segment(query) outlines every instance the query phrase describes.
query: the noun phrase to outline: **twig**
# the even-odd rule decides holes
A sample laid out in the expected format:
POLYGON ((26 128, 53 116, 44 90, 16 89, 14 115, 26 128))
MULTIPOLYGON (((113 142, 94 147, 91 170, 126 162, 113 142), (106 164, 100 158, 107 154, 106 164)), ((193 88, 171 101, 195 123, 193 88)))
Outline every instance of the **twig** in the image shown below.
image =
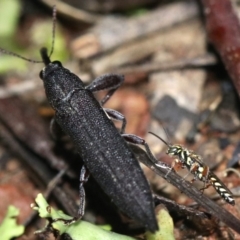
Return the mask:
POLYGON ((162 6, 156 9, 145 15, 128 19, 117 17, 111 17, 105 18, 101 21, 87 33, 78 38, 72 42, 72 51, 76 57, 81 58, 88 58, 100 53, 107 51, 125 43, 144 36, 162 29, 169 27, 197 16, 199 12, 197 4, 193 1, 185 1, 171 4, 164 7, 162 6))
POLYGON ((134 66, 118 68, 115 72, 123 74, 136 73, 142 72, 147 73, 157 71, 167 71, 179 69, 195 67, 203 67, 216 64, 217 61, 215 56, 211 54, 205 54, 207 55, 197 57, 190 59, 182 59, 172 62, 163 63, 153 62, 145 64, 134 66))
POLYGON ((196 216, 200 218, 209 218, 208 214, 202 211, 199 211, 191 207, 185 206, 186 205, 177 204, 176 202, 161 196, 155 195, 154 196, 155 201, 159 202, 163 204, 167 207, 169 211, 175 211, 182 214, 183 215, 187 216, 191 216, 196 217, 196 216))
POLYGON ((78 21, 81 21, 92 24, 95 23, 101 19, 102 19, 102 16, 97 14, 91 14, 86 11, 81 10, 73 7, 61 1, 51 0, 43 0, 41 1, 47 5, 47 6, 51 7, 56 4, 58 12, 60 12, 65 15, 74 19, 78 21))

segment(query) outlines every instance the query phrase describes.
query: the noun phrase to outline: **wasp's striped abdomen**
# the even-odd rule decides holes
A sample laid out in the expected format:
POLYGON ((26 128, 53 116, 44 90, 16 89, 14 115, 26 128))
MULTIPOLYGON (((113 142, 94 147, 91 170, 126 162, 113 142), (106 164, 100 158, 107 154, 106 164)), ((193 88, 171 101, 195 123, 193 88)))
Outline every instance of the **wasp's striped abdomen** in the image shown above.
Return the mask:
POLYGON ((228 188, 212 173, 210 171, 209 178, 209 182, 215 189, 222 198, 228 203, 232 205, 235 205, 235 202, 233 198, 232 194, 228 188))

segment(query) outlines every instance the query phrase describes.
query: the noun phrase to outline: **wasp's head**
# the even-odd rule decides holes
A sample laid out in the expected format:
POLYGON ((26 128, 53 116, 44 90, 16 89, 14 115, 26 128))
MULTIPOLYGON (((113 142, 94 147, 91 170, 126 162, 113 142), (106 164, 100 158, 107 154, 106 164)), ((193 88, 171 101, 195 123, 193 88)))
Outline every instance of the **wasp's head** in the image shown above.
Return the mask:
POLYGON ((173 146, 169 146, 167 152, 166 153, 171 156, 179 156, 179 155, 183 150, 182 146, 180 145, 171 145, 173 146))

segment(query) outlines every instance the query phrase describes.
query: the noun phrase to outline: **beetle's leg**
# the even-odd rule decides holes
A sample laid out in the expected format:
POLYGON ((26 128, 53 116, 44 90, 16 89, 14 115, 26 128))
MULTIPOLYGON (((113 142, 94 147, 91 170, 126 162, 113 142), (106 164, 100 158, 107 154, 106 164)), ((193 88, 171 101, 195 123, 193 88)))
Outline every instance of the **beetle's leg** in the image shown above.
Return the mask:
POLYGON ((83 185, 88 181, 90 174, 88 170, 86 169, 84 165, 83 165, 80 173, 80 177, 79 181, 80 179, 79 191, 80 201, 78 213, 77 220, 82 218, 83 214, 84 216, 85 206, 85 192, 84 187, 83 185))
POLYGON ((62 133, 62 130, 56 121, 54 117, 53 117, 50 123, 50 133, 53 139, 53 140, 57 141, 58 140, 60 135, 62 135, 59 133, 62 133))
POLYGON ((63 224, 69 225, 81 219, 84 214, 85 208, 85 193, 84 186, 83 186, 88 180, 90 175, 87 169, 83 166, 80 173, 80 179, 79 191, 80 201, 78 213, 76 217, 72 217, 74 218, 68 220, 61 218, 54 219, 53 222, 62 221, 65 223, 63 224))
POLYGON ((124 133, 126 125, 126 120, 124 115, 117 111, 116 110, 104 108, 104 110, 107 114, 110 119, 116 120, 118 121, 122 121, 122 126, 120 132, 121 134, 124 133))
POLYGON ((104 105, 114 93, 120 86, 123 82, 124 81, 124 77, 123 75, 113 74, 106 74, 96 78, 92 83, 87 86, 86 85, 86 89, 90 90, 91 92, 95 92, 103 90, 109 90, 105 97, 99 102, 101 103, 99 104, 104 105))
POLYGON ((123 134, 121 135, 127 142, 140 145, 143 145, 150 159, 154 164, 158 162, 157 160, 152 153, 148 145, 144 139, 138 136, 131 134, 123 134))

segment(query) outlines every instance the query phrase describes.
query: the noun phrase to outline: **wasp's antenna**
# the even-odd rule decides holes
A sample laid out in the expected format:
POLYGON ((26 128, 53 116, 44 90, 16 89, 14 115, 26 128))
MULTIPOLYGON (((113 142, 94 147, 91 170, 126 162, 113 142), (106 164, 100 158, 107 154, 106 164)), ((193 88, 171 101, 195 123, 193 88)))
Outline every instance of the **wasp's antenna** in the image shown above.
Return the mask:
POLYGON ((152 132, 148 132, 153 135, 162 141, 166 146, 170 147, 170 144, 165 141, 164 139, 152 132))
POLYGON ((53 7, 52 19, 53 23, 52 32, 52 44, 50 53, 48 57, 50 58, 54 50, 55 37, 56 31, 56 25, 57 13, 57 9, 55 4, 53 7))
POLYGON ((169 132, 168 132, 166 128, 162 125, 162 127, 164 131, 166 136, 169 143, 171 143, 170 138, 169 132))

